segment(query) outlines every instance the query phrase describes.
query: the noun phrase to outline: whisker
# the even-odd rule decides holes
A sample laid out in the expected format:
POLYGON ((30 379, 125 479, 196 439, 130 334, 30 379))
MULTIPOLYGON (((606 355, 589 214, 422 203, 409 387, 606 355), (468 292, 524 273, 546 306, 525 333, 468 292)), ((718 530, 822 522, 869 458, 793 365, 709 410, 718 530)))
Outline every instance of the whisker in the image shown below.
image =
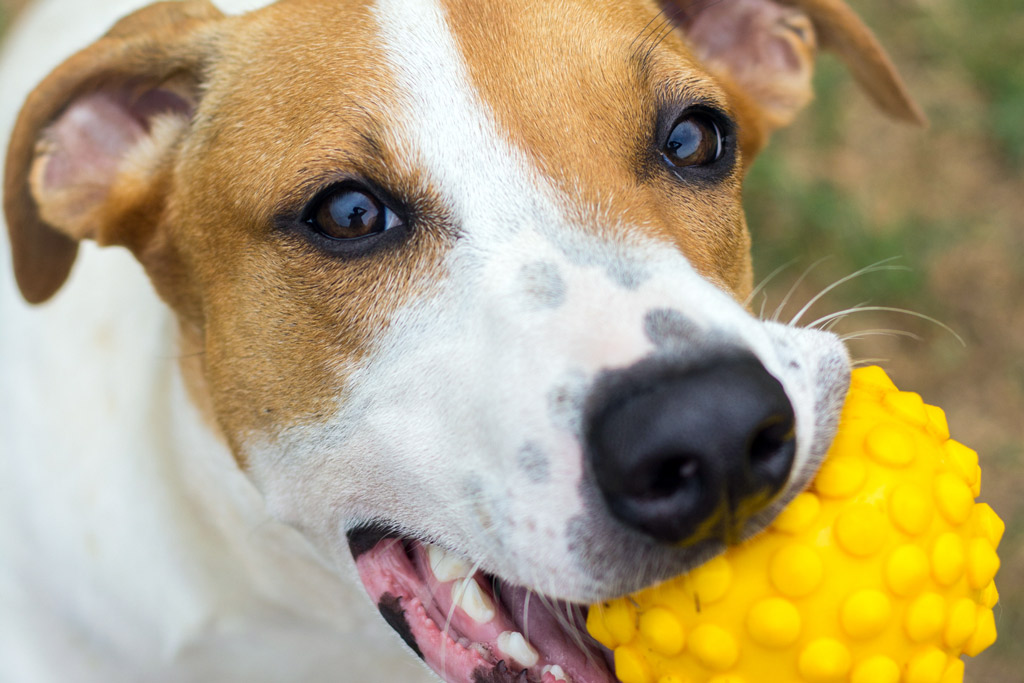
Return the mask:
POLYGON ((468 587, 470 581, 474 581, 474 577, 483 564, 479 560, 473 566, 469 574, 460 584, 460 588, 457 596, 452 595, 452 603, 448 611, 444 626, 442 630, 442 635, 445 636, 442 640, 442 650, 441 665, 443 678, 447 679, 446 661, 447 643, 451 637, 449 633, 451 624, 457 604, 461 601, 468 587))
POLYGON ((584 655, 587 660, 593 667, 597 668, 599 664, 593 652, 591 646, 585 641, 585 634, 581 632, 573 616, 572 610, 572 606, 566 603, 567 623, 567 630, 573 642, 584 655))
POLYGON ((659 20, 666 11, 667 8, 663 6, 659 12, 646 24, 634 38, 630 45, 631 50, 639 38, 646 33, 648 28, 658 20, 659 20))
MULTIPOLYGON (((846 315, 836 316, 834 320, 830 321, 820 328, 824 331, 830 332, 842 322, 846 317, 846 315)), ((869 301, 862 301, 844 310, 848 312, 859 310, 870 303, 869 301)))
POLYGON ((793 259, 777 268, 764 278, 761 281, 751 292, 743 302, 743 306, 747 308, 755 298, 775 277, 794 264, 798 259, 793 259))
POLYGON ((533 589, 527 588, 527 593, 525 598, 524 607, 523 623, 524 631, 524 636, 527 641, 531 643, 529 633, 529 611, 531 599, 533 597, 534 593, 533 589))
POLYGON ((899 257, 892 257, 860 269, 836 281, 823 289, 806 303, 788 323, 791 326, 795 326, 811 307, 829 293, 843 284, 861 276, 872 273, 890 270, 901 270, 905 271, 910 269, 904 266, 890 266, 884 265, 899 257))
POLYGON ((820 259, 809 266, 793 284, 775 311, 771 318, 772 322, 778 322, 783 311, 796 291, 813 270, 831 257, 826 256, 820 259))
POLYGON ((840 339, 843 343, 853 340, 857 340, 873 336, 907 337, 919 341, 923 340, 920 336, 908 331, 895 329, 883 328, 863 330, 845 335, 840 335, 840 339))
POLYGON ((656 48, 672 30, 674 15, 669 17, 666 13, 666 16, 658 25, 657 29, 650 35, 653 39, 647 47, 643 57, 644 61, 648 61, 651 55, 656 48))
POLYGON ((893 307, 881 306, 861 306, 833 313, 822 317, 808 325, 807 328, 816 329, 821 325, 840 317, 844 317, 853 313, 868 312, 884 312, 897 313, 921 319, 931 323, 939 327, 951 335, 963 346, 967 346, 963 338, 950 327, 944 323, 928 315, 911 310, 893 307))
POLYGON ((492 592, 494 596, 495 603, 498 604, 501 602, 502 595, 501 582, 497 577, 492 575, 491 577, 491 582, 492 592))
MULTIPOLYGON (((664 15, 665 18, 658 22, 657 27, 649 32, 648 37, 634 51, 634 55, 639 55, 640 50, 649 39, 651 41, 643 55, 643 61, 649 60, 654 50, 673 32, 678 18, 689 19, 691 15, 717 3, 722 0, 705 0, 707 1, 687 10, 680 7, 673 7, 670 12, 667 5, 663 4, 661 11, 643 28, 638 36, 643 35, 654 22, 664 15)), ((636 37, 630 45, 631 49, 636 42, 636 37)))
POLYGON ((385 540, 386 544, 383 549, 383 552, 387 552, 391 550, 396 545, 402 542, 401 538, 392 537, 392 538, 385 540))
POLYGON ((870 365, 881 365, 892 361, 888 358, 864 358, 851 361, 852 366, 855 368, 870 365))
MULTIPOLYGON (((541 603, 552 617, 566 633, 577 647, 590 658, 589 648, 580 636, 577 628, 567 614, 563 614, 548 596, 538 593, 537 594, 541 601, 541 603)), ((568 603, 566 605, 568 611, 568 603)))

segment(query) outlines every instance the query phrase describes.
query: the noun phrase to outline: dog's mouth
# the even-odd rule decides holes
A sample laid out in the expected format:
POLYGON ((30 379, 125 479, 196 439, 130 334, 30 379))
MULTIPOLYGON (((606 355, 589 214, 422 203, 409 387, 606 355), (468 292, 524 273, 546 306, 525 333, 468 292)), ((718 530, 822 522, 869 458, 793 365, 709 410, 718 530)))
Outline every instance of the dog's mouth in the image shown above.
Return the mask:
POLYGON ((472 565, 436 546, 416 540, 385 534, 379 530, 365 529, 349 533, 350 546, 363 584, 385 620, 442 679, 451 683, 610 683, 616 680, 611 671, 610 654, 588 635, 584 626, 586 607, 555 600, 474 569, 472 565))

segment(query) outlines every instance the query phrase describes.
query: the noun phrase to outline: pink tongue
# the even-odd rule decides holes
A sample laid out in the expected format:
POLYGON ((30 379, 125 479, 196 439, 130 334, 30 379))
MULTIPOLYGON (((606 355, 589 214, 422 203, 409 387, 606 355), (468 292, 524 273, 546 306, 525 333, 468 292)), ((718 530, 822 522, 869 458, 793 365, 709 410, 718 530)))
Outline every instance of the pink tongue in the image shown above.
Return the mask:
POLYGON ((615 680, 607 674, 602 655, 586 634, 585 615, 577 611, 570 614, 564 603, 543 599, 525 588, 501 582, 499 591, 500 599, 496 598, 494 586, 486 586, 480 573, 473 578, 496 604, 496 618, 487 624, 479 624, 460 609, 451 610, 453 595, 458 596, 462 580, 442 583, 437 580, 429 566, 427 553, 423 544, 415 543, 413 550, 413 560, 424 582, 436 602, 437 611, 441 616, 438 623, 443 625, 451 612, 450 628, 472 641, 489 644, 496 660, 507 659, 496 647, 497 638, 504 631, 517 631, 524 634, 527 641, 541 654, 541 663, 559 664, 565 672, 573 676, 574 683, 596 683, 615 680), (575 639, 570 635, 570 631, 579 635, 575 639))
POLYGON ((520 631, 528 634, 528 640, 536 646, 544 660, 559 664, 578 683, 595 683, 612 682, 616 680, 609 674, 603 650, 587 635, 583 608, 576 606, 567 609, 566 603, 543 598, 523 587, 502 583, 501 600, 510 612, 520 631))
POLYGON ((359 555, 356 564, 365 587, 385 618, 444 680, 461 683, 478 680, 481 670, 491 672, 495 681, 518 681, 521 665, 512 661, 497 647, 498 636, 507 631, 523 633, 540 655, 540 662, 531 669, 531 679, 554 683, 554 676, 539 672, 547 664, 557 664, 576 683, 614 683, 597 646, 591 643, 582 624, 582 614, 572 619, 564 615, 565 604, 541 599, 524 588, 501 583, 499 600, 480 572, 471 579, 494 606, 494 618, 480 624, 460 608, 451 608, 464 589, 464 579, 441 583, 430 568, 426 548, 420 543, 413 543, 408 550, 398 539, 386 539, 359 555), (567 624, 578 636, 570 636, 565 629, 567 624), (496 669, 500 660, 506 660, 507 665, 496 669))

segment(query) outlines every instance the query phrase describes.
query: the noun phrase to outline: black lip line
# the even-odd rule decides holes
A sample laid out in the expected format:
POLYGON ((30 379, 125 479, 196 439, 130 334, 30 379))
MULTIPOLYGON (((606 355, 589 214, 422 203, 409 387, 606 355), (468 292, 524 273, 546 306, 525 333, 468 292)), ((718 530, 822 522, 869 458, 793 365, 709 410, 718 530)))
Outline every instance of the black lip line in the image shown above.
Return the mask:
POLYGON ((353 559, 357 559, 363 554, 371 550, 378 545, 380 541, 389 538, 401 539, 401 535, 388 526, 381 523, 375 523, 352 528, 346 533, 353 559))
POLYGON ((385 593, 378 604, 378 610, 385 621, 402 639, 420 659, 425 661, 423 653, 416 641, 402 605, 400 599, 389 593, 385 593))

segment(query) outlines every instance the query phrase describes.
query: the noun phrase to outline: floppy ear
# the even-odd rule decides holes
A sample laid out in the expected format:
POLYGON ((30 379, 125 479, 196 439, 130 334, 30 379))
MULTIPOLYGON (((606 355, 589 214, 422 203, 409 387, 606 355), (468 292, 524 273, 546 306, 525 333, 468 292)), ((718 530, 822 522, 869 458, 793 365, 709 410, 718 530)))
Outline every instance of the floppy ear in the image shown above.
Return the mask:
POLYGON ((893 65, 871 32, 842 0, 663 0, 689 38, 696 54, 712 72, 729 83, 758 109, 761 140, 774 130, 788 124, 811 98, 814 60, 818 46, 834 51, 845 63, 861 86, 882 110, 898 119, 923 124, 926 119, 909 95, 893 65))
POLYGON ((156 3, 121 20, 100 40, 65 61, 28 96, 13 131, 5 166, 4 203, 17 282, 26 301, 40 304, 58 291, 71 270, 81 238, 138 249, 147 239, 147 219, 161 204, 173 157, 171 153, 190 124, 198 99, 201 75, 213 49, 207 27, 224 16, 206 0, 156 3))

